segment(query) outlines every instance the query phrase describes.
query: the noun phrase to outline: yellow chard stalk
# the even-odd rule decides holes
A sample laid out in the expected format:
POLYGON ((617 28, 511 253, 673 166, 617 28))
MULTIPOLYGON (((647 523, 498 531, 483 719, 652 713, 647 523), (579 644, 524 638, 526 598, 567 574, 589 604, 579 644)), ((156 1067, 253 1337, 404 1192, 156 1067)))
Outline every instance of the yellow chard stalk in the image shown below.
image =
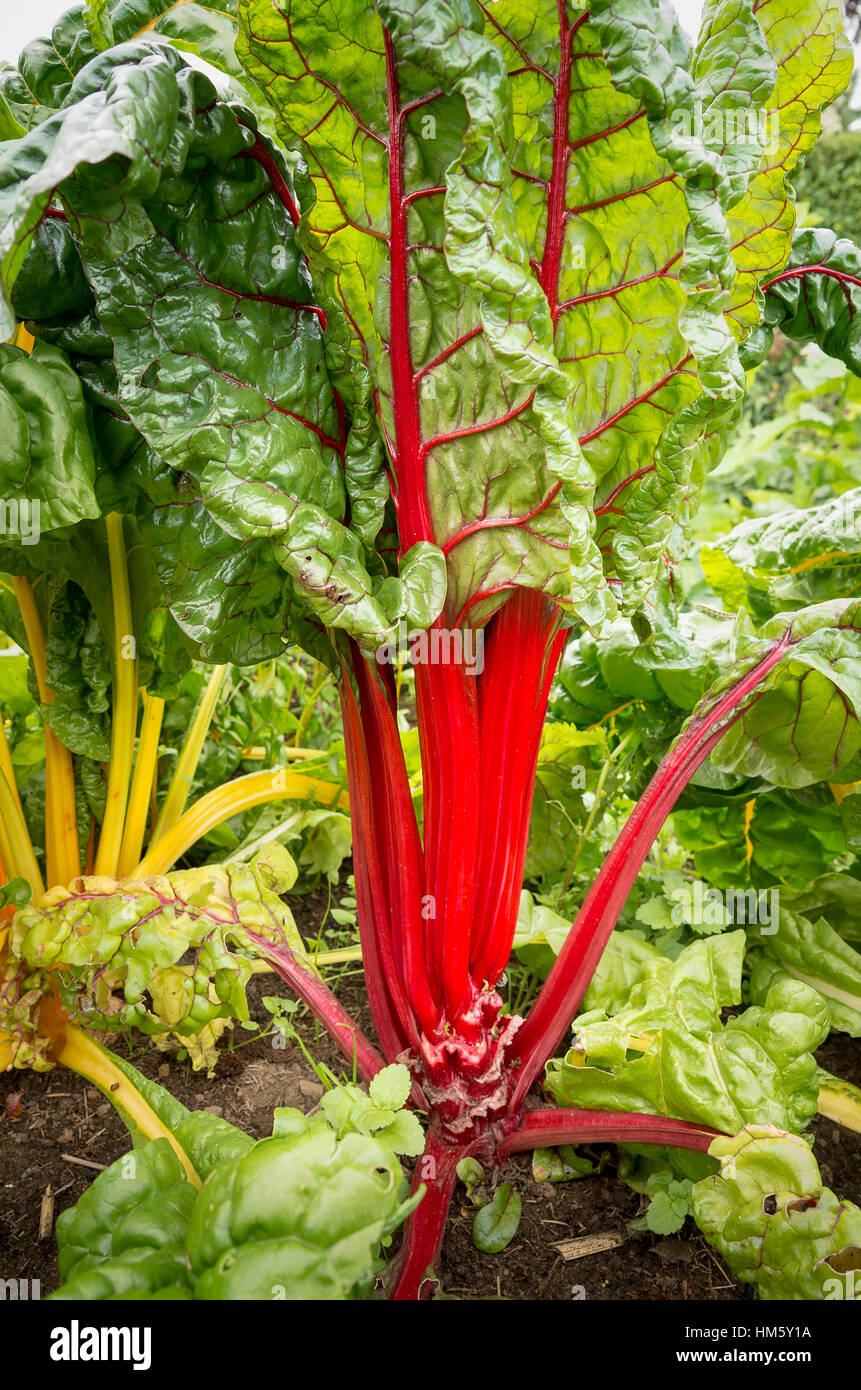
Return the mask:
POLYGON ((129 583, 122 516, 113 513, 106 517, 114 614, 114 687, 110 766, 104 818, 95 863, 95 875, 116 876, 123 836, 134 750, 137 710, 136 650, 133 632, 129 583))
MULTIPOLYGON (((80 855, 78 843, 74 776, 71 755, 45 719, 44 724, 46 756, 46 875, 49 886, 69 882, 80 873, 80 855)), ((54 702, 54 693, 47 684, 46 643, 33 589, 28 580, 22 577, 12 577, 12 584, 26 632, 41 703, 48 707, 54 702)), ((37 883, 25 873, 35 890, 37 883)))
POLYGON ((146 1139, 166 1138, 176 1153, 186 1172, 189 1182, 199 1190, 201 1182, 187 1155, 169 1129, 159 1118, 145 1099, 116 1064, 107 1050, 101 1047, 83 1031, 71 1024, 66 1024, 63 1042, 56 1055, 57 1062, 87 1079, 104 1093, 115 1107, 126 1115, 128 1119, 146 1139))
POLYGON ((151 795, 155 782, 159 742, 165 701, 144 691, 141 727, 118 868, 119 878, 128 877, 133 871, 141 856, 151 795))
POLYGON ((134 872, 135 879, 165 873, 190 846, 224 821, 252 807, 270 801, 316 799, 325 805, 334 805, 343 810, 349 809, 349 797, 336 785, 305 775, 278 769, 246 775, 207 793, 182 815, 169 832, 153 844, 134 872))
POLYGON ((184 812, 205 739, 211 723, 222 685, 229 667, 225 665, 214 666, 182 750, 170 785, 159 815, 151 842, 151 848, 174 826, 184 812))

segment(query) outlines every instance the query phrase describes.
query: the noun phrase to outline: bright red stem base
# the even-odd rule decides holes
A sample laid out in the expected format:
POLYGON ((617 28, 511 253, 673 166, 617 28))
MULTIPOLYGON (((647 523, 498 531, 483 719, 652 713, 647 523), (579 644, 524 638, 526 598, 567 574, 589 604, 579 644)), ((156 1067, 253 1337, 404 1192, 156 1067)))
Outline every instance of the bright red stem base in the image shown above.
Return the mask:
POLYGON ((431 1127, 423 1156, 417 1160, 412 1183, 413 1193, 423 1184, 425 1193, 417 1209, 406 1222, 401 1250, 389 1270, 390 1298, 395 1301, 415 1301, 430 1296, 434 1283, 433 1274, 441 1249, 448 1212, 457 1178, 456 1167, 469 1149, 457 1149, 444 1142, 431 1127))

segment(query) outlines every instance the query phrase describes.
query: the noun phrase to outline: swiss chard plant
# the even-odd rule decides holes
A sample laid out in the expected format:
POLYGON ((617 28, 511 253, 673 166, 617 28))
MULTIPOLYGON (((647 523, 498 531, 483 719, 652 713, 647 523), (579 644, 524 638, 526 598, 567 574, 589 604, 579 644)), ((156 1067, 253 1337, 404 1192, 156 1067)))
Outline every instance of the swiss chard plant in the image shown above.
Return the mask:
MULTIPOLYGON (((92 2, 0 76, 0 251, 4 286, 7 372, 53 371, 79 415, 68 427, 90 455, 18 444, 6 472, 10 497, 39 495, 63 545, 68 527, 108 512, 109 537, 134 526, 175 624, 206 661, 255 662, 294 640, 335 673, 343 712, 363 967, 378 1046, 365 1036, 304 962, 288 932, 268 929, 217 881, 192 897, 150 879, 158 864, 147 855, 129 886, 63 884, 15 916, 13 957, 24 1011, 31 974, 52 966, 65 1011, 80 997, 98 1011, 103 977, 87 924, 103 928, 132 1022, 148 1026, 139 959, 177 967, 174 912, 223 973, 227 937, 276 964, 367 1081, 396 1060, 410 1068, 412 1104, 429 1117, 414 1187, 425 1187, 389 1276, 393 1298, 420 1297, 439 1252, 458 1165, 469 1156, 491 1165, 522 1149, 611 1139, 725 1156, 734 1142, 752 1168, 816 1113, 815 1047, 829 1024, 813 986, 778 974, 754 1008, 722 1028, 719 1010, 739 1001, 742 940, 735 933, 644 979, 629 1003, 597 999, 546 1084, 559 1109, 534 1105, 533 1088, 571 1027, 640 869, 675 804, 702 766, 788 788, 861 779, 861 602, 841 593, 741 617, 593 882, 527 1018, 505 1012, 499 988, 517 927, 534 780, 550 688, 573 631, 601 636, 621 614, 646 648, 658 649, 674 626, 678 583, 670 557, 741 420, 746 376, 774 329, 817 341, 857 370, 858 252, 821 230, 794 238, 792 172, 817 139, 820 109, 844 90, 852 65, 837 6, 828 0, 711 0, 695 47, 654 0, 598 0, 587 10, 560 1, 380 0, 239 0, 223 5, 92 2), (399 729, 395 659, 406 650, 413 665, 423 798, 420 823, 399 729), (723 1106, 708 1105, 704 1054, 728 1087, 723 1106), (785 1068, 798 1082, 785 1105, 767 1087, 785 1068), (205 57, 222 75, 185 63, 180 49, 205 57)), ((698 1205, 715 1229, 748 1177, 729 1167, 698 1205)), ((135 734, 134 701, 116 699, 112 729, 129 757, 135 734)), ((789 1239, 751 1207, 751 1240, 789 1239)), ((189 982, 186 1013, 202 1020, 208 1007, 189 982)), ((804 1169, 805 1202, 819 1177, 804 1169)))

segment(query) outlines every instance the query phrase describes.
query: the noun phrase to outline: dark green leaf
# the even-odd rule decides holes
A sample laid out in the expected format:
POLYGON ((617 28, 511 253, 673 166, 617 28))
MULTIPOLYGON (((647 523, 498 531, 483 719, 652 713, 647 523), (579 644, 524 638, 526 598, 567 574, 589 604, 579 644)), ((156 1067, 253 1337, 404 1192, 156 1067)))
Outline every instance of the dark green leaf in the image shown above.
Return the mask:
POLYGON ((473 1238, 476 1248, 485 1253, 498 1253, 507 1247, 516 1234, 521 1219, 522 1205, 520 1194, 507 1183, 503 1183, 497 1189, 490 1201, 480 1208, 475 1217, 473 1225, 473 1238))

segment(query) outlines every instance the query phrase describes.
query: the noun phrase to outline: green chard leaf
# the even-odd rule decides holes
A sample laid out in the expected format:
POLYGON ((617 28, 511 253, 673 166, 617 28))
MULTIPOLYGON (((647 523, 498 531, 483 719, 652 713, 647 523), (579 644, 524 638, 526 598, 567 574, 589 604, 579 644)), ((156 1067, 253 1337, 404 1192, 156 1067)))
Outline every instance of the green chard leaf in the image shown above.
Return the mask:
POLYGON ((742 1281, 755 1284, 764 1300, 858 1299, 857 1271, 861 1270, 861 1210, 851 1202, 841 1201, 823 1184, 816 1161, 804 1140, 768 1125, 749 1124, 733 1138, 717 1138, 710 1151, 720 1162, 720 1174, 698 1181, 692 1189, 693 1215, 702 1232, 742 1281))
MULTIPOLYGON (((120 1058, 113 1059, 181 1145, 204 1184, 198 1193, 187 1179, 185 1169, 168 1138, 143 1139, 133 1131, 136 1148, 112 1164, 57 1222, 62 1288, 50 1297, 61 1300, 175 1299, 262 1300, 337 1300, 369 1296, 374 1276, 382 1267, 381 1246, 421 1200, 422 1190, 409 1197, 402 1167, 386 1134, 371 1135, 360 1125, 333 1123, 325 1114, 307 1117, 297 1110, 276 1110, 274 1137, 257 1141, 222 1120, 200 1111, 191 1112, 120 1058)), ((354 1089, 337 1087, 330 1091, 337 1112, 355 1109, 354 1089)), ((391 1067, 387 1085, 394 1089, 403 1068, 391 1067)), ((374 1108, 364 1092, 365 1107, 374 1108)))
MULTIPOLYGON (((286 570, 295 593, 318 625, 344 629, 371 647, 385 640, 402 617, 414 616, 423 626, 438 613, 444 594, 444 558, 430 545, 405 553, 401 576, 371 580, 360 540, 345 525, 343 414, 329 384, 320 337, 325 315, 313 302, 310 280, 293 231, 298 212, 289 171, 248 112, 218 100, 211 82, 162 45, 141 42, 109 50, 80 71, 63 107, 36 130, 0 154, 0 210, 6 210, 5 284, 10 292, 21 269, 27 290, 25 256, 51 196, 62 199, 95 302, 81 283, 73 314, 81 326, 47 324, 48 333, 97 360, 86 381, 108 406, 111 394, 157 456, 165 461, 229 540, 214 548, 223 558, 200 594, 211 618, 212 594, 227 570, 230 594, 245 588, 244 609, 225 603, 229 632, 209 635, 208 651, 235 641, 235 627, 249 607, 248 588, 265 561, 286 570), (104 107, 97 144, 77 134, 104 107), (106 365, 105 340, 116 371, 106 365)), ((194 570, 215 563, 199 544, 180 566, 174 612, 183 613, 194 570)), ((262 623, 284 622, 285 605, 270 578, 262 623)), ((144 489, 158 506, 158 463, 144 454, 144 489)), ((45 302, 42 272, 30 268, 30 297, 45 302)), ((191 636, 201 636, 202 624, 193 611, 185 620, 191 636)), ((170 591, 170 564, 160 566, 170 591)))
POLYGON ((677 710, 690 711, 703 696, 725 666, 732 650, 733 624, 729 616, 699 611, 680 611, 670 640, 662 641, 656 637, 642 643, 628 621, 620 619, 603 627, 599 635, 585 633, 569 641, 558 674, 559 689, 570 699, 572 711, 579 721, 590 723, 629 702, 667 702, 677 710))
POLYGON ((90 0, 70 8, 54 27, 49 37, 32 40, 24 49, 16 65, 6 64, 0 69, 0 103, 5 103, 16 124, 15 138, 48 118, 66 102, 73 79, 98 53, 146 34, 172 43, 179 49, 197 54, 236 79, 243 76, 234 52, 237 0, 140 0, 90 0))
MULTIPOLYGON (((482 15, 471 3, 379 5, 379 16, 357 2, 349 14, 350 45, 332 50, 331 31, 345 23, 338 6, 327 2, 312 12, 292 2, 276 10, 263 0, 240 4, 239 55, 272 104, 283 140, 301 142, 317 192, 313 207, 304 206, 303 241, 329 317, 327 351, 339 390, 361 424, 372 384, 377 384, 381 426, 405 508, 410 512, 404 544, 420 536, 447 552, 449 622, 482 620, 499 604, 497 592, 515 582, 592 603, 601 574, 586 508, 590 478, 577 445, 564 377, 554 361, 546 300, 530 273, 525 248, 518 248, 512 205, 505 190, 511 121, 503 64, 495 47, 480 34, 482 15), (536 311, 544 319, 540 343, 528 328, 515 352, 491 336, 491 311, 503 336, 505 304, 525 322, 536 311), (391 162, 385 152, 393 119, 403 132, 404 156, 391 162)), ((366 432, 347 440, 347 487, 360 471, 352 451, 362 451, 360 500, 373 516, 376 479, 366 432)))
POLYGON ((763 621, 774 613, 836 598, 849 598, 859 590, 861 575, 861 489, 853 489, 816 506, 800 508, 742 522, 714 545, 701 550, 702 567, 714 590, 729 607, 740 595, 756 621, 763 621))
MULTIPOLYGON (((817 604, 786 617, 778 615, 760 629, 759 642, 788 640, 787 654, 757 688, 755 695, 712 754, 712 762, 718 769, 737 775, 764 778, 779 786, 801 788, 824 780, 842 784, 861 778, 861 663, 861 600, 845 599, 817 604)), ((730 674, 712 690, 712 695, 734 677, 730 674)), ((741 659, 748 666, 751 657, 741 659)))
POLYGON ((196 1196, 181 1163, 167 1139, 156 1139, 114 1163, 99 1177, 74 1207, 62 1213, 57 1222, 57 1237, 60 1250, 59 1269, 64 1286, 54 1298, 113 1299, 120 1297, 163 1297, 169 1288, 172 1297, 190 1297, 184 1253, 185 1234, 196 1196))
POLYGON ((635 984, 625 1005, 611 1016, 599 1008, 574 1020, 574 1046, 564 1059, 549 1062, 544 1087, 560 1106, 653 1112, 704 1123, 733 1134, 746 1122, 759 1120, 802 1131, 817 1112, 818 1070, 812 1053, 828 1033, 828 1018, 823 1000, 812 988, 795 980, 780 980, 762 1002, 722 1024, 720 1010, 741 1000, 741 972, 746 943, 744 931, 733 931, 688 945, 677 958, 635 984))
POLYGON ((776 980, 787 975, 818 990, 828 1010, 831 1028, 861 1037, 861 953, 846 940, 828 919, 832 914, 839 923, 842 891, 848 893, 851 906, 857 909, 861 893, 861 883, 847 875, 832 874, 805 890, 781 893, 778 929, 764 934, 753 930, 750 941, 756 946, 756 960, 751 977, 751 998, 758 1003, 776 980))
MULTIPOLYGON (((378 10, 240 0, 220 16, 207 6, 108 3, 86 13, 97 42, 119 44, 98 55, 79 11, 75 52, 50 114, 0 156, 0 213, 5 210, 4 279, 21 312, 16 279, 40 286, 33 254, 77 242, 85 273, 66 276, 77 302, 36 315, 35 330, 67 349, 82 372, 100 447, 123 455, 98 482, 101 506, 137 473, 139 529, 153 547, 174 615, 208 658, 261 659, 285 632, 331 662, 323 629, 342 629, 370 650, 404 618, 426 626, 444 607, 449 623, 484 621, 516 583, 539 589, 592 622, 615 605, 638 608, 662 564, 674 522, 685 521, 738 413, 743 383, 729 312, 736 273, 728 221, 771 160, 764 111, 773 87, 791 104, 799 72, 779 24, 761 25, 749 0, 710 3, 695 52, 658 4, 599 0, 588 15, 545 0, 531 18, 507 0, 486 13, 470 0, 379 0, 378 10), (233 21, 238 17, 238 57, 271 106, 281 142, 301 144, 311 174, 261 135, 255 115, 225 101, 163 41, 175 25, 233 21), (391 572, 381 532, 388 481, 397 495, 401 574, 391 572), (643 245, 643 207, 655 209, 662 245, 643 245), (329 37, 340 27, 351 41, 333 52, 329 37), (210 521, 211 544, 193 544, 210 521)), ((808 129, 845 77, 831 8, 809 0, 793 23, 832 35, 804 114, 808 129)), ((782 146, 771 167, 781 182, 795 146, 782 146)))
POLYGON ((797 890, 826 871, 849 846, 841 821, 840 810, 827 787, 823 788, 827 801, 820 797, 821 784, 810 788, 811 804, 802 801, 796 791, 778 791, 732 799, 721 805, 686 805, 673 811, 673 830, 681 845, 690 853, 697 873, 718 888, 727 889, 750 883, 757 887, 780 883, 797 890))
POLYGON ((804 227, 795 232, 787 264, 760 287, 765 292, 765 311, 762 323, 745 343, 744 363, 748 370, 763 361, 771 348, 775 330, 799 344, 814 342, 828 355, 843 362, 856 374, 861 374, 861 321, 858 316, 861 305, 861 250, 848 239, 838 237, 829 229, 804 227))
POLYGON ((757 7, 757 17, 777 67, 777 79, 762 116, 765 145, 761 160, 744 196, 731 207, 727 217, 737 275, 727 313, 738 337, 743 339, 762 317, 763 307, 759 285, 783 269, 790 257, 795 220, 794 197, 789 177, 812 148, 821 130, 821 109, 836 99, 848 84, 852 70, 852 52, 844 31, 842 8, 831 0, 773 0, 757 7))
POLYGON ((75 1021, 112 1031, 134 1025, 149 1034, 195 1035, 218 1018, 248 1019, 246 986, 262 949, 248 939, 249 930, 288 949, 303 961, 305 950, 290 912, 279 896, 295 882, 295 865, 286 850, 275 844, 248 863, 176 871, 143 881, 82 877, 70 888, 54 887, 40 901, 15 915, 10 958, 30 972, 56 970, 64 1006, 75 1021), (113 990, 125 1000, 116 1013, 113 990))
POLYGON ((116 42, 110 8, 110 0, 86 0, 83 10, 83 20, 97 52, 101 52, 110 47, 116 42))

